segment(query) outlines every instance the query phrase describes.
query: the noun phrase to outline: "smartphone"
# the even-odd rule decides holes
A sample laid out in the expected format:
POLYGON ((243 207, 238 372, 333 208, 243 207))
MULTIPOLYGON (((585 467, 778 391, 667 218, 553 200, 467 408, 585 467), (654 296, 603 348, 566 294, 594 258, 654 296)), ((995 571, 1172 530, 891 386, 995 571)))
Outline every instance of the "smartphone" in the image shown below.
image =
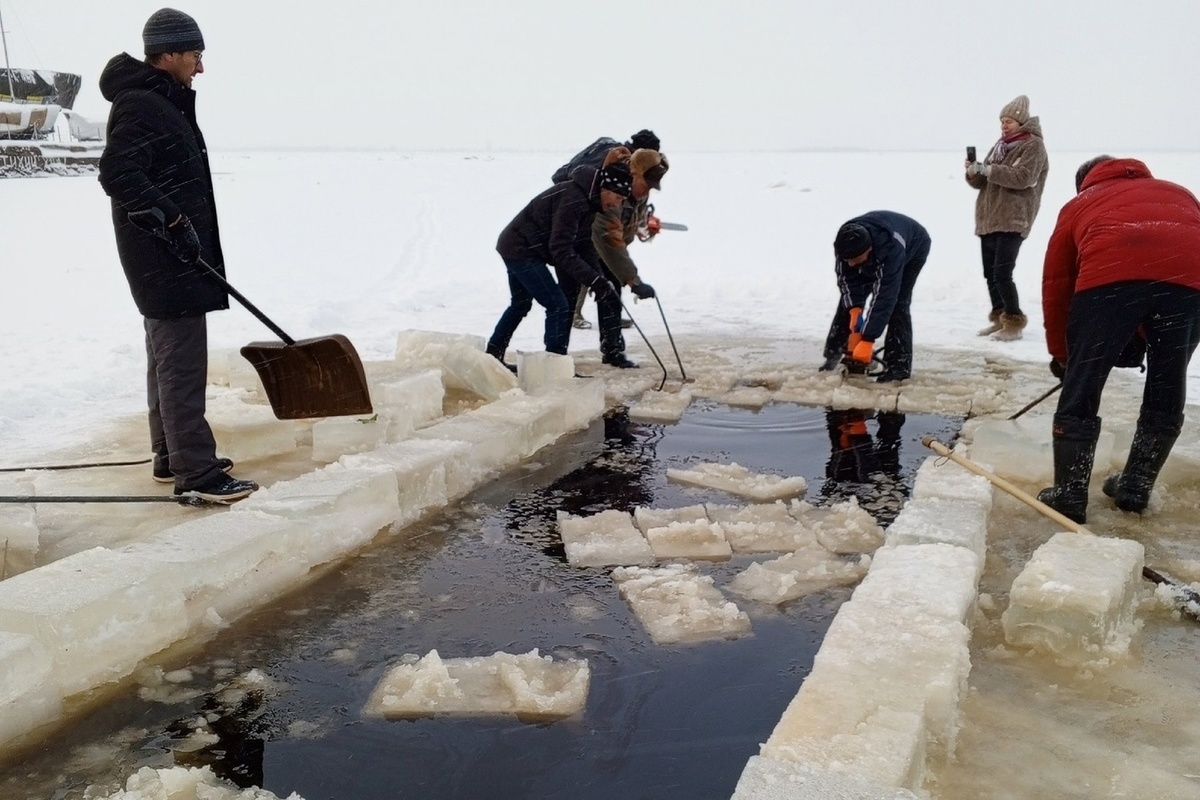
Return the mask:
POLYGON ((966 157, 968 162, 974 163, 976 160, 976 148, 973 146, 967 146, 966 149, 966 157))

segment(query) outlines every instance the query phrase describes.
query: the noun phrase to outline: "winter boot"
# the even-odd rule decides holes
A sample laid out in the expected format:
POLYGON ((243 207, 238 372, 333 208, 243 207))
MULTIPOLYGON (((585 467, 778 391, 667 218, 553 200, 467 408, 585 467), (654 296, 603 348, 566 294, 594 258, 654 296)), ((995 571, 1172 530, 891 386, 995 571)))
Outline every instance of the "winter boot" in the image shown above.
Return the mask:
POLYGON ((1172 425, 1170 420, 1160 417, 1156 419, 1148 415, 1139 420, 1125 467, 1121 473, 1107 477, 1103 485, 1104 494, 1114 499, 1121 510, 1140 513, 1146 509, 1152 488, 1180 432, 1181 421, 1172 425))
POLYGON ((1003 341, 1014 341, 1022 338, 1022 332, 1027 324, 1027 317, 1023 314, 1016 314, 1000 313, 1000 321, 1001 329, 991 337, 996 340, 1003 341))
POLYGON ((988 316, 989 324, 987 327, 980 329, 977 333, 978 336, 989 336, 1001 330, 1003 326, 1000 321, 1002 309, 993 309, 988 316))
POLYGON ((1082 524, 1086 522, 1086 509, 1088 502, 1088 490, 1100 426, 1099 418, 1086 419, 1075 417, 1060 417, 1056 415, 1053 435, 1054 485, 1039 492, 1037 499, 1075 522, 1082 524))
POLYGON ((843 356, 840 352, 832 355, 826 355, 822 364, 817 370, 822 372, 835 370, 841 365, 843 356))

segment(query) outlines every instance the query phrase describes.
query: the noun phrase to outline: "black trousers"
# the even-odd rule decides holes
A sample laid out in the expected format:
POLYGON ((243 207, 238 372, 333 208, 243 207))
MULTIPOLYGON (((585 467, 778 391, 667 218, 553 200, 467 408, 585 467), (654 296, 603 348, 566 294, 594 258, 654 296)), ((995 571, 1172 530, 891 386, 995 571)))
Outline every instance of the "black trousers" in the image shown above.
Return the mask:
POLYGON ((983 271, 993 312, 999 311, 1012 315, 1021 314, 1017 289, 1013 277, 1017 258, 1023 239, 1019 233, 1011 232, 998 232, 981 236, 981 247, 983 271))
MULTIPOLYGON (((912 294, 918 277, 928 257, 931 243, 927 241, 914 243, 910 259, 905 265, 895 306, 887 324, 882 360, 886 369, 897 374, 911 374, 913 351, 913 336, 911 310, 912 294)), ((824 347, 824 357, 829 358, 844 353, 849 336, 849 310, 839 302, 824 347)))
POLYGON ((201 486, 222 471, 217 463, 215 439, 205 418, 207 373, 207 336, 205 315, 166 320, 144 319, 147 359, 147 390, 151 446, 157 463, 167 458, 178 489, 188 490, 201 486))
POLYGON ((1147 344, 1146 362, 1147 368, 1140 418, 1165 427, 1177 426, 1182 420, 1186 394, 1188 364, 1200 341, 1200 291, 1182 286, 1150 281, 1129 281, 1090 289, 1076 294, 1072 300, 1067 323, 1068 362, 1055 417, 1055 427, 1069 439, 1076 430, 1086 431, 1097 417, 1104 385, 1121 352, 1141 325, 1147 344))
MULTIPOLYGON (((616 288, 616 295, 612 297, 596 297, 600 350, 603 356, 611 356, 623 353, 626 346, 621 325, 622 302, 620 298, 621 288, 620 282, 610 270, 601 261, 601 274, 616 288)), ((588 287, 583 287, 563 271, 559 273, 559 282, 563 293, 566 297, 571 308, 575 308, 581 291, 588 291, 588 287)))

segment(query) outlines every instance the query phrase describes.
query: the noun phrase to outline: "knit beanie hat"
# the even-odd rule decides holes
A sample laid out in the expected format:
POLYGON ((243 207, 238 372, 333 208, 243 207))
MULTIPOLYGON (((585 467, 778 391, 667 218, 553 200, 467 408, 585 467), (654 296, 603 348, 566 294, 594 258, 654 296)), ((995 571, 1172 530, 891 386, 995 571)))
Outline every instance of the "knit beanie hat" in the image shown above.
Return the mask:
POLYGON ((1030 116, 1029 109, 1029 98, 1024 95, 1019 95, 1003 107, 999 113, 1000 118, 1008 117, 1022 125, 1026 123, 1030 116))
POLYGON ((860 224, 852 222, 847 222, 840 227, 835 237, 834 248, 836 257, 842 260, 847 260, 855 258, 866 252, 872 246, 868 231, 860 224))
POLYGON ((627 161, 619 161, 605 167, 598 172, 600 188, 617 194, 623 197, 629 197, 632 192, 632 174, 627 161))
POLYGON ((173 52, 203 51, 205 46, 202 34, 195 20, 189 14, 170 8, 162 8, 152 14, 146 22, 142 33, 145 55, 152 55, 173 52))

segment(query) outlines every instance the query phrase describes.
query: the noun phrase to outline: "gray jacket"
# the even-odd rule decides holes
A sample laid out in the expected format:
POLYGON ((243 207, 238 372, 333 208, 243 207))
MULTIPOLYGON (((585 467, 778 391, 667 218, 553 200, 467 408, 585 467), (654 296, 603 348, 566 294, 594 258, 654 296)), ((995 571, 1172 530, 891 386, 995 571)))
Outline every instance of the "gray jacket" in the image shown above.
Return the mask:
POLYGON ((969 185, 978 190, 975 213, 975 234, 979 236, 992 233, 1015 232, 1026 238, 1038 213, 1048 171, 1048 158, 1038 117, 1031 117, 1018 130, 1031 134, 1029 138, 1013 144, 1000 161, 995 159, 995 145, 983 162, 991 166, 988 176, 967 174, 966 179, 969 185))

